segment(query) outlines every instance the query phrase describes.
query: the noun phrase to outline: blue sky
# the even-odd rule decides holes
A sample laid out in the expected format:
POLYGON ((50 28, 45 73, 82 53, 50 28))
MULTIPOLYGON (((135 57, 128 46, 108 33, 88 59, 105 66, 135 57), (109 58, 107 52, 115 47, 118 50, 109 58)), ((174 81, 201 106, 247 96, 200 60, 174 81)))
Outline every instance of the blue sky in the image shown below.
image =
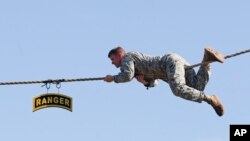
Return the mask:
MULTIPOLYGON (((111 0, 101 1, 93 0, 89 1, 81 0, 10 0, 6 1, 0 0, 0 38, 1 82, 10 81, 39 80, 68 78, 100 77, 110 74, 117 74, 120 70, 115 68, 107 57, 108 51, 119 44, 128 51, 137 51, 152 55, 160 55, 175 52, 181 55, 191 63, 198 63, 202 58, 204 48, 210 46, 226 55, 243 50, 249 49, 250 45, 249 35, 250 31, 249 8, 250 2, 246 0, 235 1, 231 0, 190 1, 178 0, 173 1, 167 0, 129 0, 119 1, 111 0)), ((157 87, 147 90, 135 80, 122 84, 106 83, 102 81, 67 83, 63 83, 60 92, 73 98, 73 113, 62 109, 50 108, 32 112, 32 98, 40 94, 46 93, 46 89, 38 85, 1 86, 0 91, 1 95, 0 102, 1 118, 0 125, 0 139, 8 141, 21 140, 32 140, 41 141, 45 140, 106 141, 163 141, 167 140, 178 141, 224 141, 229 140, 229 124, 250 124, 249 98, 249 75, 250 69, 248 53, 228 60, 223 64, 216 63, 212 64, 212 73, 210 81, 205 91, 208 94, 214 94, 219 95, 225 106, 225 114, 222 118, 218 117, 210 106, 205 103, 200 104, 184 100, 173 95, 168 85, 162 81, 157 87)), ((53 85, 49 92, 58 92, 53 85)))

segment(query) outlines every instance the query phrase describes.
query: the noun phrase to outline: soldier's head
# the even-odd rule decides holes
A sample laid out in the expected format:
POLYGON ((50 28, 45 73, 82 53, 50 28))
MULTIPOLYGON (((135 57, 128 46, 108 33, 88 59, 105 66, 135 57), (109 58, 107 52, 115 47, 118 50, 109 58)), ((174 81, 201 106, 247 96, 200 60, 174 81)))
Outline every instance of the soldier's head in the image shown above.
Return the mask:
POLYGON ((121 65, 121 62, 124 57, 126 53, 124 49, 122 47, 118 46, 119 47, 114 48, 111 50, 110 51, 108 54, 108 56, 112 62, 112 64, 116 66, 118 69, 121 65))

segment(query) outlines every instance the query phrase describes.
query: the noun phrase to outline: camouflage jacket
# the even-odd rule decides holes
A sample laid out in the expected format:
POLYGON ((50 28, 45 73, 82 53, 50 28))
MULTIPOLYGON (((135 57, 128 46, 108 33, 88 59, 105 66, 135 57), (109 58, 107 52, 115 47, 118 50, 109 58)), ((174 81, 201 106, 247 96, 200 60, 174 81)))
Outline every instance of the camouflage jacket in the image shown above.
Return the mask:
POLYGON ((144 85, 147 87, 153 87, 157 85, 157 79, 161 79, 167 82, 168 82, 168 80, 166 70, 166 59, 168 55, 158 56, 151 56, 147 55, 137 52, 127 52, 123 60, 121 61, 121 65, 120 69, 121 71, 118 75, 114 75, 113 77, 115 82, 118 83, 126 82, 130 81, 137 75, 143 75, 145 80, 148 82, 148 85, 144 85))

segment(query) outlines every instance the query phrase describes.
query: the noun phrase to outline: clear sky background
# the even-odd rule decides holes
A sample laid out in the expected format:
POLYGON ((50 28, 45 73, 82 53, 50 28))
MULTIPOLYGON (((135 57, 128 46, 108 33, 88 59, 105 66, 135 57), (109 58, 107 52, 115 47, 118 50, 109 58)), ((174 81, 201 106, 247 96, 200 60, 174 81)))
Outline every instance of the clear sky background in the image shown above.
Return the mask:
MULTIPOLYGON (((137 51, 152 55, 160 55, 175 52, 187 59, 191 64, 200 62, 203 56, 204 48, 210 46, 226 55, 250 48, 250 22, 249 18, 250 10, 250 2, 246 0, 211 0, 207 1, 193 0, 189 1, 185 0, 119 0, 37 0, 0 0, 0 51, 1 69, 0 82, 16 81, 95 77, 101 77, 110 74, 117 74, 120 70, 115 68, 107 57, 109 50, 118 45, 122 46, 128 51, 137 51)), ((199 104, 182 99, 173 95, 167 83, 161 81, 157 87, 148 90, 135 80, 125 84, 106 83, 102 81, 67 83, 62 83, 61 93, 73 97, 73 112, 55 108, 48 108, 32 113, 32 98, 38 95, 46 93, 46 89, 39 84, 32 85, 0 86, 0 140, 7 141, 23 140, 28 141, 34 140, 39 141, 49 140, 100 141, 223 141, 229 140, 229 124, 250 124, 250 116, 249 103, 250 95, 249 91, 250 53, 227 60, 224 64, 216 63, 212 64, 212 75, 205 92, 209 94, 217 94, 225 105, 225 113, 224 117, 218 117, 210 105, 205 103, 199 104)), ((53 85, 49 92, 58 92, 53 85)))

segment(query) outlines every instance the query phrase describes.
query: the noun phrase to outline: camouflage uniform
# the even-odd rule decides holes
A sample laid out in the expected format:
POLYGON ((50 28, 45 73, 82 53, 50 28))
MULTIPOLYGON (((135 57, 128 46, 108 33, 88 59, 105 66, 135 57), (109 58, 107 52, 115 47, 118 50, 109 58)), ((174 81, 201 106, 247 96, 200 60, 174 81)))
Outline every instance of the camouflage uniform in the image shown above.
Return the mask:
POLYGON ((204 67, 200 67, 197 75, 194 69, 185 70, 185 66, 189 65, 186 60, 177 54, 174 53, 161 56, 157 56, 153 57, 141 53, 135 52, 128 52, 125 56, 121 63, 121 69, 120 67, 121 72, 117 75, 113 76, 115 82, 118 83, 127 82, 132 80, 134 76, 139 75, 143 75, 145 80, 148 82, 148 85, 144 85, 147 87, 154 87, 157 83, 157 79, 161 79, 169 84, 172 91, 175 95, 191 101, 200 102, 204 99, 204 93, 203 91, 209 79, 210 70, 209 66, 204 67))

